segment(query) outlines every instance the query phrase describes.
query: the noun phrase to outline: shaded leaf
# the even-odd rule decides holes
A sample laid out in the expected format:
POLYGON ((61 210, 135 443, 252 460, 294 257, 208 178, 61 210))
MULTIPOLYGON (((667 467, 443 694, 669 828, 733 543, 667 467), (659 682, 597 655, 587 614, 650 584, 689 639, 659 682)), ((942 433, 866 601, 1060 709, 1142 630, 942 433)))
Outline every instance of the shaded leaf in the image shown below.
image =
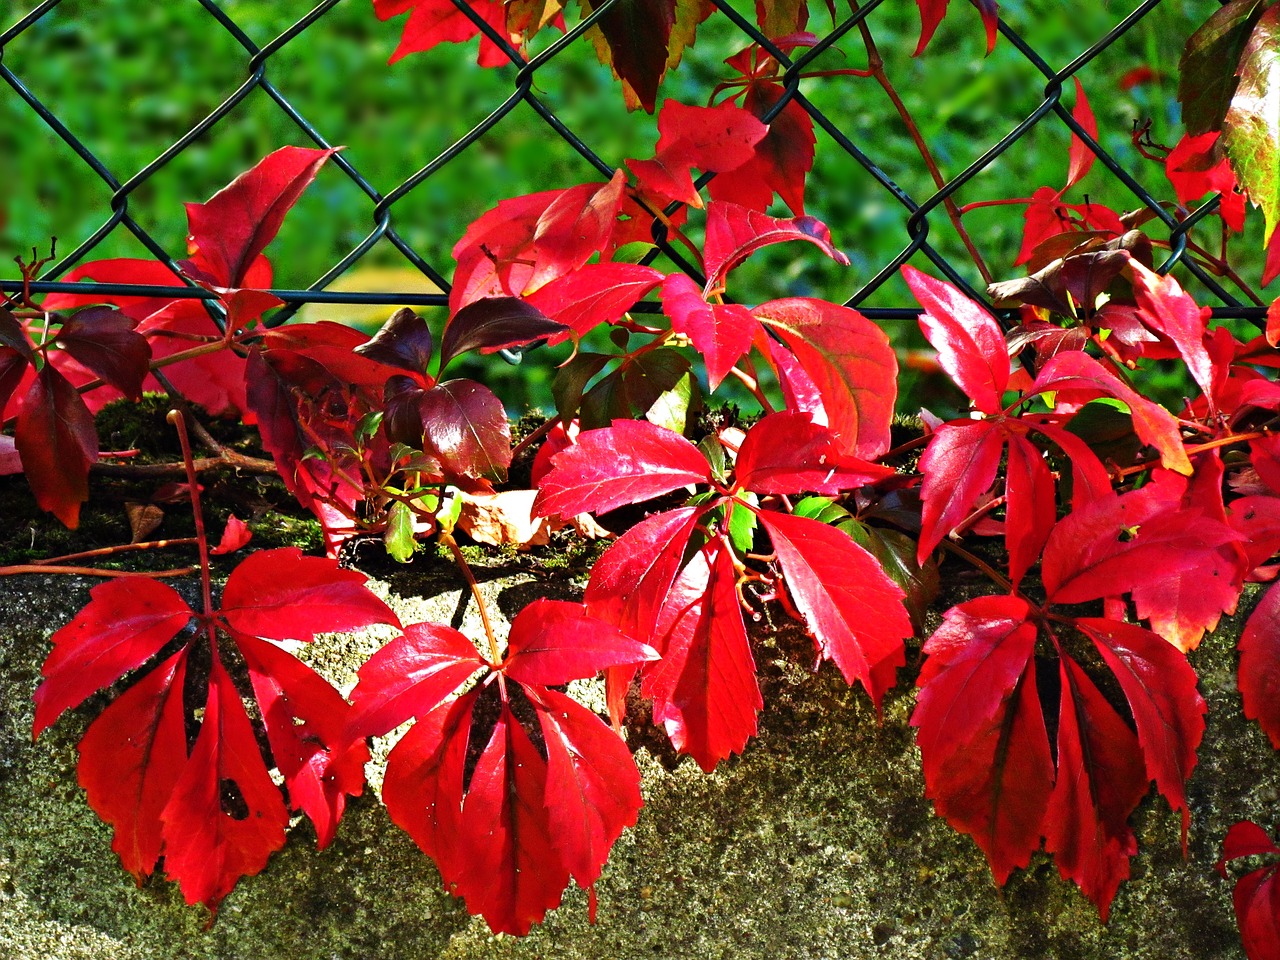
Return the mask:
POLYGON ((565 333, 563 325, 548 318, 534 306, 529 303, 513 297, 483 298, 467 304, 450 319, 443 333, 441 349, 441 370, 458 355, 475 350, 485 353, 491 353, 501 349, 527 345, 537 340, 550 338, 565 333))
POLYGON ((90 467, 98 458, 99 448, 93 418, 76 389, 52 364, 45 364, 26 393, 19 409, 15 433, 15 443, 35 499, 40 508, 51 512, 67 527, 74 528, 78 525, 80 504, 88 499, 88 476, 90 467))

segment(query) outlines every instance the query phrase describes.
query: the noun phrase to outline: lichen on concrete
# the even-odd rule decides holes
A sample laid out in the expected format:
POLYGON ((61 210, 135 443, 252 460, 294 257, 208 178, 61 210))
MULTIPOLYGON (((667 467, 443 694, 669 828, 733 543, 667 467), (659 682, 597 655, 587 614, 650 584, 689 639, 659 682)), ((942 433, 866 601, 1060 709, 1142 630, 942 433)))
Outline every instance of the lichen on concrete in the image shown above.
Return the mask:
MULTIPOLYGON (((1250 816, 1271 827, 1280 790, 1280 763, 1262 734, 1242 717, 1234 684, 1236 616, 1192 655, 1210 705, 1209 728, 1189 790, 1193 819, 1188 859, 1181 859, 1180 822, 1152 792, 1133 819, 1141 848, 1104 928, 1093 909, 1042 853, 998 892, 977 846, 935 816, 924 790, 909 720, 914 699, 905 670, 879 721, 865 693, 849 688, 828 665, 812 673, 813 643, 792 627, 757 637, 756 654, 766 701, 759 737, 710 775, 656 747, 657 738, 633 734, 646 804, 638 824, 618 841, 599 885, 599 922, 587 924, 586 894, 575 888, 528 938, 495 937, 440 887, 434 868, 389 820, 370 789, 352 804, 330 849, 317 853, 310 827, 301 822, 261 875, 242 880, 208 930, 204 910, 184 905, 177 887, 157 876, 136 889, 110 850, 110 832, 88 808, 75 780, 76 742, 105 699, 97 696, 31 743, 31 698, 51 634, 87 599, 88 580, 33 577, 0 580, 0 945, 12 960, 226 958, 250 960, 536 958, 761 960, 1055 957, 1064 960, 1202 960, 1243 957, 1230 912, 1230 887, 1212 872, 1222 834, 1233 821, 1250 816)), ((407 622, 431 618, 480 636, 474 605, 450 567, 423 559, 372 584, 407 622)), ((505 568, 481 572, 482 590, 507 618, 535 596, 574 596, 573 582, 505 568)), ((390 634, 373 630, 355 637, 324 637, 302 653, 342 689, 350 689, 359 665, 390 634)))

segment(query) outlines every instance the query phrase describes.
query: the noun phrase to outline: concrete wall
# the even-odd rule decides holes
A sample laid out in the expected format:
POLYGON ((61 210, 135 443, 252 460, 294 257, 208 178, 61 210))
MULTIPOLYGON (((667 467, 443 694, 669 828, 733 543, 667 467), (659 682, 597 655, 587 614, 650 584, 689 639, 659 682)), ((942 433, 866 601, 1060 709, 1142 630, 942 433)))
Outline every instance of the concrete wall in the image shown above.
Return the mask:
MULTIPOLYGON (((75 779, 76 742, 102 701, 95 699, 31 743, 31 698, 51 634, 85 602, 90 582, 75 579, 29 577, 0 579, 0 956, 14 960, 229 958, 257 960, 472 958, 721 958, 775 960, 814 958, 1234 958, 1243 957, 1231 914, 1230 887, 1211 872, 1226 827, 1244 816, 1275 824, 1280 762, 1258 730, 1240 717, 1231 623, 1193 656, 1210 709, 1209 728, 1190 790, 1193 818, 1190 857, 1180 857, 1178 820, 1152 794, 1133 818, 1141 849, 1104 929, 1091 907, 1042 854, 1000 893, 975 845, 935 816, 926 798, 908 718, 914 700, 905 679, 888 698, 881 726, 864 694, 851 692, 830 668, 810 674, 810 642, 790 630, 763 640, 759 656, 766 702, 760 737, 711 776, 657 748, 638 747, 645 802, 639 824, 621 838, 599 884, 599 923, 587 925, 585 895, 573 888, 562 907, 525 940, 497 937, 440 888, 434 868, 388 819, 370 790, 352 806, 331 848, 317 854, 309 826, 299 827, 261 875, 241 881, 207 931, 203 910, 184 906, 176 886, 156 877, 137 890, 110 850, 110 832, 88 808, 75 779)), ((450 569, 419 574, 419 565, 376 586, 405 620, 434 619, 479 629, 450 569)), ((324 638, 311 653, 321 671, 348 688, 357 667, 379 638, 324 638)), ((508 616, 534 595, 572 596, 572 586, 495 571, 485 587, 508 616)))

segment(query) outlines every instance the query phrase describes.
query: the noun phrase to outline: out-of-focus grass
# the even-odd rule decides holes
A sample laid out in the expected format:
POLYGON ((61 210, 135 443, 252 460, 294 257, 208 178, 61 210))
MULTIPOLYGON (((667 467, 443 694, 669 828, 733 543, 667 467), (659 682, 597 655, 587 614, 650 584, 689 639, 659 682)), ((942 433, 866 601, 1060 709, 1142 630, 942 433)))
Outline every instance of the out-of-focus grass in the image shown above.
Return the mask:
MULTIPOLYGON (((3 60, 121 180, 128 179, 229 95, 247 76, 248 55, 197 1, 66 0, 6 48, 3 60)), ((475 43, 443 46, 387 66, 404 21, 378 22, 367 0, 350 0, 337 6, 269 60, 266 75, 381 191, 389 191, 481 121, 513 89, 514 67, 483 71, 474 65, 475 43)), ((891 77, 946 177, 955 176, 1037 106, 1044 77, 1002 37, 989 58, 976 11, 955 3, 924 57, 912 59, 920 21, 912 0, 888 0, 868 18, 891 77)), ((449 251, 470 221, 504 197, 598 179, 594 170, 523 104, 394 208, 395 226, 446 277, 452 272, 449 251)), ((765 251, 734 274, 731 294, 746 303, 795 294, 844 300, 906 245, 905 209, 822 132, 807 195, 808 212, 826 221, 853 265, 842 269, 811 248, 787 245, 765 251)), ((109 191, 11 90, 0 88, 1 251, 7 258, 57 237, 65 254, 109 217, 109 191)), ((1080 72, 1099 122, 1102 142, 1158 196, 1170 193, 1158 166, 1140 158, 1128 143, 1133 120, 1152 117, 1156 139, 1172 144, 1180 134, 1175 96, 1177 55, 1188 34, 1217 6, 1212 0, 1165 3, 1080 72), (1154 81, 1125 92, 1118 80, 1144 63, 1158 71, 1154 81)), ((130 195, 129 210, 175 256, 184 249, 183 201, 204 199, 276 146, 310 141, 264 93, 258 91, 130 195)), ((657 136, 653 117, 625 111, 618 86, 581 40, 536 73, 534 92, 610 165, 650 153, 657 136)), ((357 244, 372 226, 369 201, 337 169, 328 168, 296 207, 270 250, 279 286, 307 286, 357 244)), ((842 77, 804 80, 802 91, 912 196, 923 200, 935 187, 884 92, 870 80, 842 77)), ((1134 3, 1005 0, 1001 13, 1055 69, 1062 67, 1121 20, 1134 3)), ((1066 175, 1068 132, 1051 115, 960 192, 960 203, 1029 195, 1041 185, 1060 187, 1066 175)), ((714 85, 730 75, 721 61, 746 43, 727 17, 715 15, 700 27, 697 42, 663 86, 663 96, 704 103, 714 85)), ((1020 207, 975 210, 964 221, 997 278, 1011 275, 1023 227, 1020 207)), ((257 43, 266 44, 312 6, 295 0, 223 0, 220 6, 257 43)), ((1137 199, 1099 165, 1070 196, 1131 210, 1137 199)), ((930 215, 930 241, 975 283, 981 281, 943 212, 930 215)), ((866 53, 855 30, 813 65, 817 69, 865 65, 866 53)), ((91 256, 143 256, 141 245, 119 228, 91 256)), ((869 306, 908 306, 913 301, 896 277, 866 301, 869 306)), ((360 269, 395 270, 405 262, 384 242, 361 261, 360 269)), ((532 363, 509 374, 527 398, 540 390, 532 363)), ((890 327, 904 347, 919 343, 914 323, 890 327)), ((823 5, 814 3, 811 28, 821 36, 831 24, 823 5)), ((26 12, 35 2, 9 3, 6 22, 26 12)), ((1256 279, 1261 257, 1249 255, 1243 272, 1256 279)), ((1241 247, 1258 247, 1257 223, 1241 247)), ((534 40, 535 53, 559 35, 534 40)), ((347 282, 379 282, 374 272, 347 282)), ((753 19, 751 0, 737 7, 753 19)))

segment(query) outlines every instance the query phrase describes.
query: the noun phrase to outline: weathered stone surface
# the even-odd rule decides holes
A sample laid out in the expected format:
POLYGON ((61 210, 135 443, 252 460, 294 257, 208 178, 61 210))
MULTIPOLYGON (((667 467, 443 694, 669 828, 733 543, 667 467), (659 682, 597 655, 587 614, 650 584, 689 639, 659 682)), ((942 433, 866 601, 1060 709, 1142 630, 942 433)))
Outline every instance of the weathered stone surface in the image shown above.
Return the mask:
MULTIPOLYGON (((622 837, 599 884, 599 923, 587 926, 585 893, 571 889, 564 906, 526 939, 498 938, 440 889, 435 871, 369 794, 355 802, 330 849, 316 853, 309 826, 301 825, 261 875, 241 881, 208 931, 202 909, 185 907, 176 886, 156 877, 137 890, 109 848, 110 832, 88 808, 75 781, 75 743, 102 702, 98 697, 31 743, 31 699, 50 634, 87 599, 88 581, 13 576, 0 581, 0 954, 13 960, 223 958, 254 960, 477 958, 796 958, 1147 958, 1242 958, 1230 911, 1230 888, 1211 871, 1226 827, 1244 816, 1274 825, 1280 762, 1256 727, 1243 721, 1234 687, 1234 621, 1193 655, 1210 708, 1209 729, 1190 791, 1193 820, 1189 858, 1180 856, 1178 821, 1153 794, 1133 819, 1142 849, 1104 929, 1087 901, 1040 855, 999 893, 976 846, 936 817, 926 799, 908 719, 913 698, 905 682, 887 700, 881 725, 864 694, 850 690, 827 668, 810 675, 808 641, 789 630, 763 641, 758 652, 766 699, 761 733, 744 754, 707 776, 686 760, 670 769, 643 748, 638 750, 646 804, 638 826, 622 837)), ((378 586, 406 620, 441 619, 478 631, 474 610, 447 566, 437 574, 401 573, 378 586)), ((311 652, 313 663, 347 688, 380 637, 322 639, 311 652)), ((534 594, 566 595, 571 586, 491 573, 484 589, 509 616, 534 594)))

